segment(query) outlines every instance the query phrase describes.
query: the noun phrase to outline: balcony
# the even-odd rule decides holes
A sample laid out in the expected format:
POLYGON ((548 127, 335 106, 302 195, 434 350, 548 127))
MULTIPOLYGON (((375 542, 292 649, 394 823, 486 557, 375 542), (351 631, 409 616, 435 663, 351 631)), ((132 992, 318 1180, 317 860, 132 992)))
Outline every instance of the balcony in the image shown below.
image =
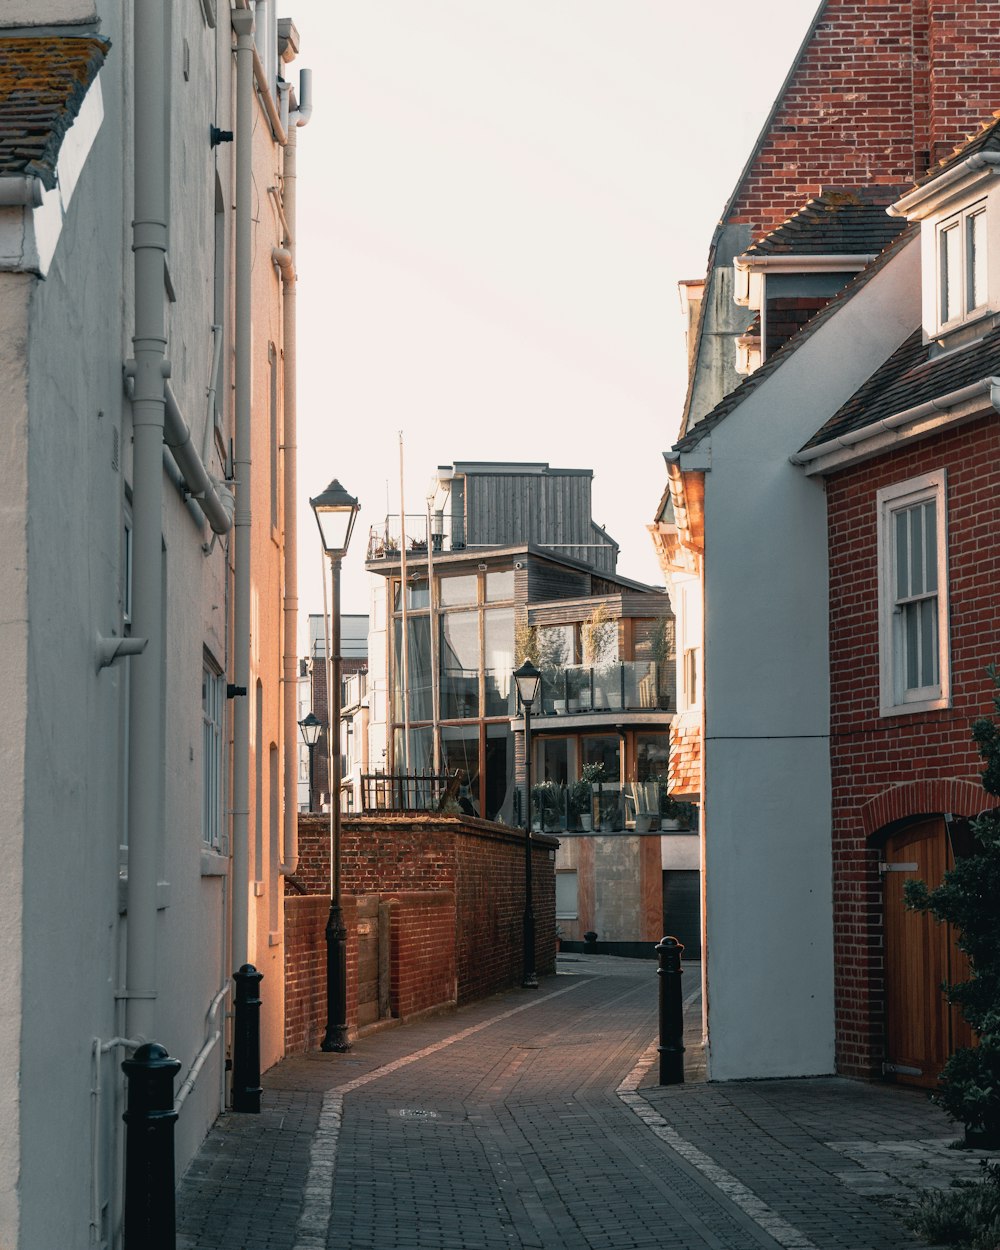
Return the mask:
POLYGON ((465 550, 466 544, 465 519, 439 515, 432 517, 429 524, 427 514, 412 514, 389 514, 382 524, 370 527, 366 558, 367 562, 399 559, 402 545, 402 534, 405 526, 407 552, 418 558, 426 556, 429 540, 434 554, 465 550))
POLYGON ((571 666, 558 670, 543 670, 540 705, 533 710, 536 716, 576 715, 612 711, 670 711, 667 679, 671 665, 651 661, 640 660, 608 663, 597 666, 571 666))

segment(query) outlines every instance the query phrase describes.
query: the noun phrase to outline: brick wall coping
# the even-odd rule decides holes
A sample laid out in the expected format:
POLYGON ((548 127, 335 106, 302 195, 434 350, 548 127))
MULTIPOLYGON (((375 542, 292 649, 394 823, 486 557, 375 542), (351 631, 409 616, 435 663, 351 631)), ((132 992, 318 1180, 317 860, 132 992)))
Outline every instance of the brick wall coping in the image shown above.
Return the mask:
MULTIPOLYGON (((342 831, 361 834, 367 829, 443 832, 510 842, 523 843, 524 831, 518 828, 474 817, 417 812, 386 812, 362 816, 346 815, 342 816, 342 831)), ((299 813, 299 826, 303 829, 328 828, 329 814, 299 813)), ((558 837, 534 832, 531 841, 540 848, 555 849, 559 844, 558 837)))

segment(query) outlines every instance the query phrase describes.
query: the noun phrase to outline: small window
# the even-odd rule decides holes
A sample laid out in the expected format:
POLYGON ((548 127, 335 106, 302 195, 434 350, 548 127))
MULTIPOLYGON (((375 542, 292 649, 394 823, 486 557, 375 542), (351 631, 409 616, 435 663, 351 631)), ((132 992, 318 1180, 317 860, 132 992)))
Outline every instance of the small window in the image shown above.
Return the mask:
POLYGON ((204 844, 218 849, 221 843, 222 787, 222 757, 225 697, 224 680, 214 662, 206 655, 203 661, 202 700, 203 732, 203 785, 202 836, 204 844))
POLYGON ((938 227, 939 327, 945 329, 959 324, 987 305, 987 270, 986 207, 981 203, 948 219, 938 227))
POLYGON ((556 904, 555 909, 556 919, 574 920, 578 918, 578 870, 556 870, 556 904))
POLYGON ((947 597, 946 474, 943 470, 878 491, 878 508, 880 651, 880 703, 883 716, 949 706, 949 661, 947 597))

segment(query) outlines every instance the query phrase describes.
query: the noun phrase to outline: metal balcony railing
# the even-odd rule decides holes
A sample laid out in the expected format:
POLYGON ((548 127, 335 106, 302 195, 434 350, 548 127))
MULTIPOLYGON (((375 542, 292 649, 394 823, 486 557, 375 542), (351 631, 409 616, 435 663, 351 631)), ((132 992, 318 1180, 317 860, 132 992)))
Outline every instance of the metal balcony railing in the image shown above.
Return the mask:
MULTIPOLYGON (((427 514, 404 514, 407 552, 418 558, 426 555, 429 541, 435 554, 463 550, 466 545, 465 519, 448 516, 431 517, 429 524, 427 514)), ((399 514, 391 514, 385 517, 384 523, 370 527, 366 560, 371 561, 385 559, 394 560, 399 559, 402 542, 403 525, 399 514)))
POLYGON ((570 666, 557 670, 543 670, 540 706, 534 709, 534 714, 543 716, 597 712, 608 710, 622 711, 637 710, 671 710, 667 681, 669 665, 652 661, 640 660, 617 662, 595 666, 570 666))

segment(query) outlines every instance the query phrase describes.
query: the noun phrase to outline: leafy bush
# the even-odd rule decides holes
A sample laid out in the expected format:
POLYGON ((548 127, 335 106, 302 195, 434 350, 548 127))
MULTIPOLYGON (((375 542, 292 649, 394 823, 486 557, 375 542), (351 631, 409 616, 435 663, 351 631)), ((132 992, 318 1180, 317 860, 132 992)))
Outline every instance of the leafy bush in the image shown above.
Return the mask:
MULTIPOLYGON (((969 981, 943 986, 949 1001, 958 1005, 966 1021, 979 1036, 979 1046, 959 1049, 949 1058, 940 1075, 941 1089, 934 1097, 948 1114, 965 1125, 967 1138, 980 1145, 1000 1144, 1000 906, 1000 812, 990 809, 971 824, 975 847, 973 853, 957 860, 938 887, 930 891, 922 880, 906 883, 904 895, 908 908, 929 913, 955 927, 959 947, 968 955, 971 972, 969 981)), ((984 789, 993 796, 1000 796, 1000 726, 989 717, 976 720, 972 733, 985 766, 982 776, 984 789)), ((987 671, 995 686, 1000 688, 1000 675, 993 664, 987 671)), ((1000 713, 1000 695, 992 700, 1000 713)))

